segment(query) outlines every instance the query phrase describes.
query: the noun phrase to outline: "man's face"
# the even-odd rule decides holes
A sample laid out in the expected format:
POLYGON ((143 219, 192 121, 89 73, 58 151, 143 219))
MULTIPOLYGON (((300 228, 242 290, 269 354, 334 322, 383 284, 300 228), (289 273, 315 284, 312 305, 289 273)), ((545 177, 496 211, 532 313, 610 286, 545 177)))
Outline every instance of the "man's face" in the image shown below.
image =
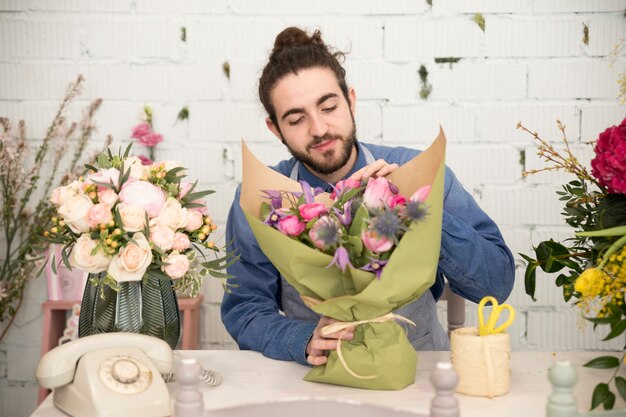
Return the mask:
POLYGON ((355 138, 355 125, 353 115, 355 97, 353 89, 349 90, 350 104, 345 98, 332 71, 325 68, 316 67, 302 70, 296 75, 292 73, 281 79, 271 92, 270 97, 276 113, 278 127, 268 118, 267 125, 283 142, 295 158, 301 161, 314 172, 327 176, 345 170, 344 175, 350 170, 356 159, 355 138))

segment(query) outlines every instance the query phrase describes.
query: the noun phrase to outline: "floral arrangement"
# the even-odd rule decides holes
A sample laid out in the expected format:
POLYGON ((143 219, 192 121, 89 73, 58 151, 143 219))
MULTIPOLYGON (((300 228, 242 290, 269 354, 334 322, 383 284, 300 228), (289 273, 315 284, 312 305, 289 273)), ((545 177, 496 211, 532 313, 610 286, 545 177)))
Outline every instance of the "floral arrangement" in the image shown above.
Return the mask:
MULTIPOLYGON (((25 121, 20 121, 15 127, 8 118, 0 117, 0 170, 2 177, 0 184, 0 230, 3 236, 3 256, 0 262, 0 321, 3 326, 0 340, 5 336, 22 304, 23 294, 28 282, 39 275, 45 264, 44 254, 48 246, 47 242, 41 238, 43 231, 48 228, 55 209, 47 199, 53 186, 67 183, 84 172, 84 159, 86 146, 94 130, 93 116, 101 104, 101 99, 94 100, 86 109, 80 122, 71 122, 65 116, 72 101, 80 94, 84 78, 80 75, 68 87, 53 119, 39 145, 35 149, 30 144, 25 121)), ((111 142, 108 136, 105 147, 111 142)))
MULTIPOLYGON (((574 300, 575 304, 581 308, 585 318, 594 324, 594 328, 599 325, 608 325, 611 329, 603 340, 613 339, 623 334, 626 329, 626 307, 624 303, 626 288, 626 118, 618 125, 610 127, 600 134, 594 146, 595 156, 591 162, 591 174, 572 154, 565 133, 565 127, 558 121, 558 126, 562 133, 566 152, 563 156, 551 145, 519 123, 518 127, 531 134, 539 144, 538 155, 551 165, 545 168, 524 173, 528 175, 543 171, 563 170, 572 174, 577 178, 564 185, 558 194, 565 205, 563 214, 568 225, 575 229, 574 236, 563 242, 543 241, 534 249, 535 257, 521 254, 527 263, 525 277, 526 292, 534 299, 536 272, 537 267, 548 273, 560 272, 556 279, 556 285, 562 288, 564 301, 574 300)), ((610 356, 599 357, 584 365, 588 367, 616 370, 608 383, 599 383, 592 394, 591 410, 602 404, 605 409, 612 409, 616 397, 610 386, 612 381, 620 396, 626 400, 626 379, 616 375, 626 357, 624 353, 621 358, 610 356)))
POLYGON ((208 214, 205 201, 201 199, 214 191, 195 191, 196 183, 184 182, 184 169, 178 162, 166 161, 144 165, 138 157, 128 156, 132 143, 122 155, 114 155, 109 151, 98 156, 96 165, 86 166, 90 170, 87 175, 53 191, 51 201, 56 209, 51 228, 44 233, 49 241, 63 245, 62 260, 68 268, 75 267, 92 274, 107 273, 93 276, 117 291, 121 282, 139 281, 148 277, 147 271, 166 274, 170 279, 175 280, 174 289, 190 289, 190 296, 197 296, 202 277, 208 274, 225 280, 229 276, 220 271, 226 267, 231 255, 218 256, 222 250, 208 237, 218 228, 208 214), (216 258, 202 263, 199 255, 205 250, 213 252, 216 258))
POLYGON ((349 341, 339 339, 337 348, 329 353, 326 364, 313 367, 303 379, 309 381, 372 389, 401 389, 414 382, 417 355, 407 336, 407 329, 397 322, 415 324, 394 311, 420 298, 435 282, 440 250, 445 163, 445 135, 441 132, 429 148, 384 178, 374 178, 364 182, 345 180, 336 184, 332 193, 324 193, 304 182, 297 182, 267 167, 252 155, 244 143, 242 147, 243 176, 239 203, 260 248, 285 280, 296 290, 306 306, 319 315, 333 318, 340 322, 320 329, 323 335, 354 327, 354 337, 349 341))
POLYGON ((431 186, 421 187, 408 199, 401 195, 397 187, 384 177, 370 178, 364 182, 350 179, 339 181, 330 195, 333 204, 328 208, 322 202, 315 202, 314 197, 324 191, 318 188, 313 189, 304 181, 300 181, 302 192, 264 191, 271 202, 263 204, 261 208, 265 224, 271 225, 282 233, 334 257, 328 267, 335 265, 343 272, 348 267, 374 272, 378 279, 399 241, 411 225, 424 219, 427 213, 424 202, 428 196, 431 186), (283 199, 289 202, 290 207, 283 207, 283 199))

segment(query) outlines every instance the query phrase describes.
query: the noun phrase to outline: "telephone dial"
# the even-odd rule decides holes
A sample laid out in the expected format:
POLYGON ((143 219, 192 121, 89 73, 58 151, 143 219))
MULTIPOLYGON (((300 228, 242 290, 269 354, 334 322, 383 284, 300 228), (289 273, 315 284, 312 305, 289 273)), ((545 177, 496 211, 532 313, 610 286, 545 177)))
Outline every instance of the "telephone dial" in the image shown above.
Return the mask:
POLYGON ((131 333, 107 333, 88 336, 67 343, 47 352, 41 359, 36 370, 36 378, 41 387, 53 389, 53 402, 56 407, 73 417, 89 416, 100 417, 163 417, 171 415, 171 406, 169 392, 160 374, 171 372, 173 364, 173 352, 167 343, 154 337, 131 333))

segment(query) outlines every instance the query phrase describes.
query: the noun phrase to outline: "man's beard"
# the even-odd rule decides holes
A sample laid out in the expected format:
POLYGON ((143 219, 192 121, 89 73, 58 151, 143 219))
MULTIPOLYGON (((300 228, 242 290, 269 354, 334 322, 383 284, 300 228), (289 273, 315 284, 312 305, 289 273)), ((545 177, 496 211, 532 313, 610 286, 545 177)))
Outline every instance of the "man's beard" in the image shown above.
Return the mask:
POLYGON ((309 144, 304 152, 292 149, 283 138, 283 142, 293 157, 306 165, 315 172, 324 175, 330 175, 342 168, 349 160, 351 156, 352 150, 356 143, 356 129, 354 123, 351 132, 346 138, 341 136, 328 133, 321 137, 314 137, 313 142, 309 144), (338 150, 334 148, 323 153, 324 161, 319 161, 313 158, 310 152, 311 148, 327 140, 337 140, 342 143, 338 150))

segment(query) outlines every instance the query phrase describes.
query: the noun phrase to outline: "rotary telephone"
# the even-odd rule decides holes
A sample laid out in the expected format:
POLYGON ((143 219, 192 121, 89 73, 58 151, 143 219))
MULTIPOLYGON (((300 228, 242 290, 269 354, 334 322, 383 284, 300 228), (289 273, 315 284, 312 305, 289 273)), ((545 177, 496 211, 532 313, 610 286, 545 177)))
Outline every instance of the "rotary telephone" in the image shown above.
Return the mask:
POLYGON ((173 352, 167 343, 159 339, 141 334, 127 333, 106 333, 88 336, 64 344, 48 352, 41 358, 36 371, 36 378, 41 387, 53 389, 53 402, 55 406, 71 416, 77 417, 81 416, 134 417, 138 415, 152 417, 171 416, 171 408, 169 392, 160 374, 171 372, 173 364, 173 352))

